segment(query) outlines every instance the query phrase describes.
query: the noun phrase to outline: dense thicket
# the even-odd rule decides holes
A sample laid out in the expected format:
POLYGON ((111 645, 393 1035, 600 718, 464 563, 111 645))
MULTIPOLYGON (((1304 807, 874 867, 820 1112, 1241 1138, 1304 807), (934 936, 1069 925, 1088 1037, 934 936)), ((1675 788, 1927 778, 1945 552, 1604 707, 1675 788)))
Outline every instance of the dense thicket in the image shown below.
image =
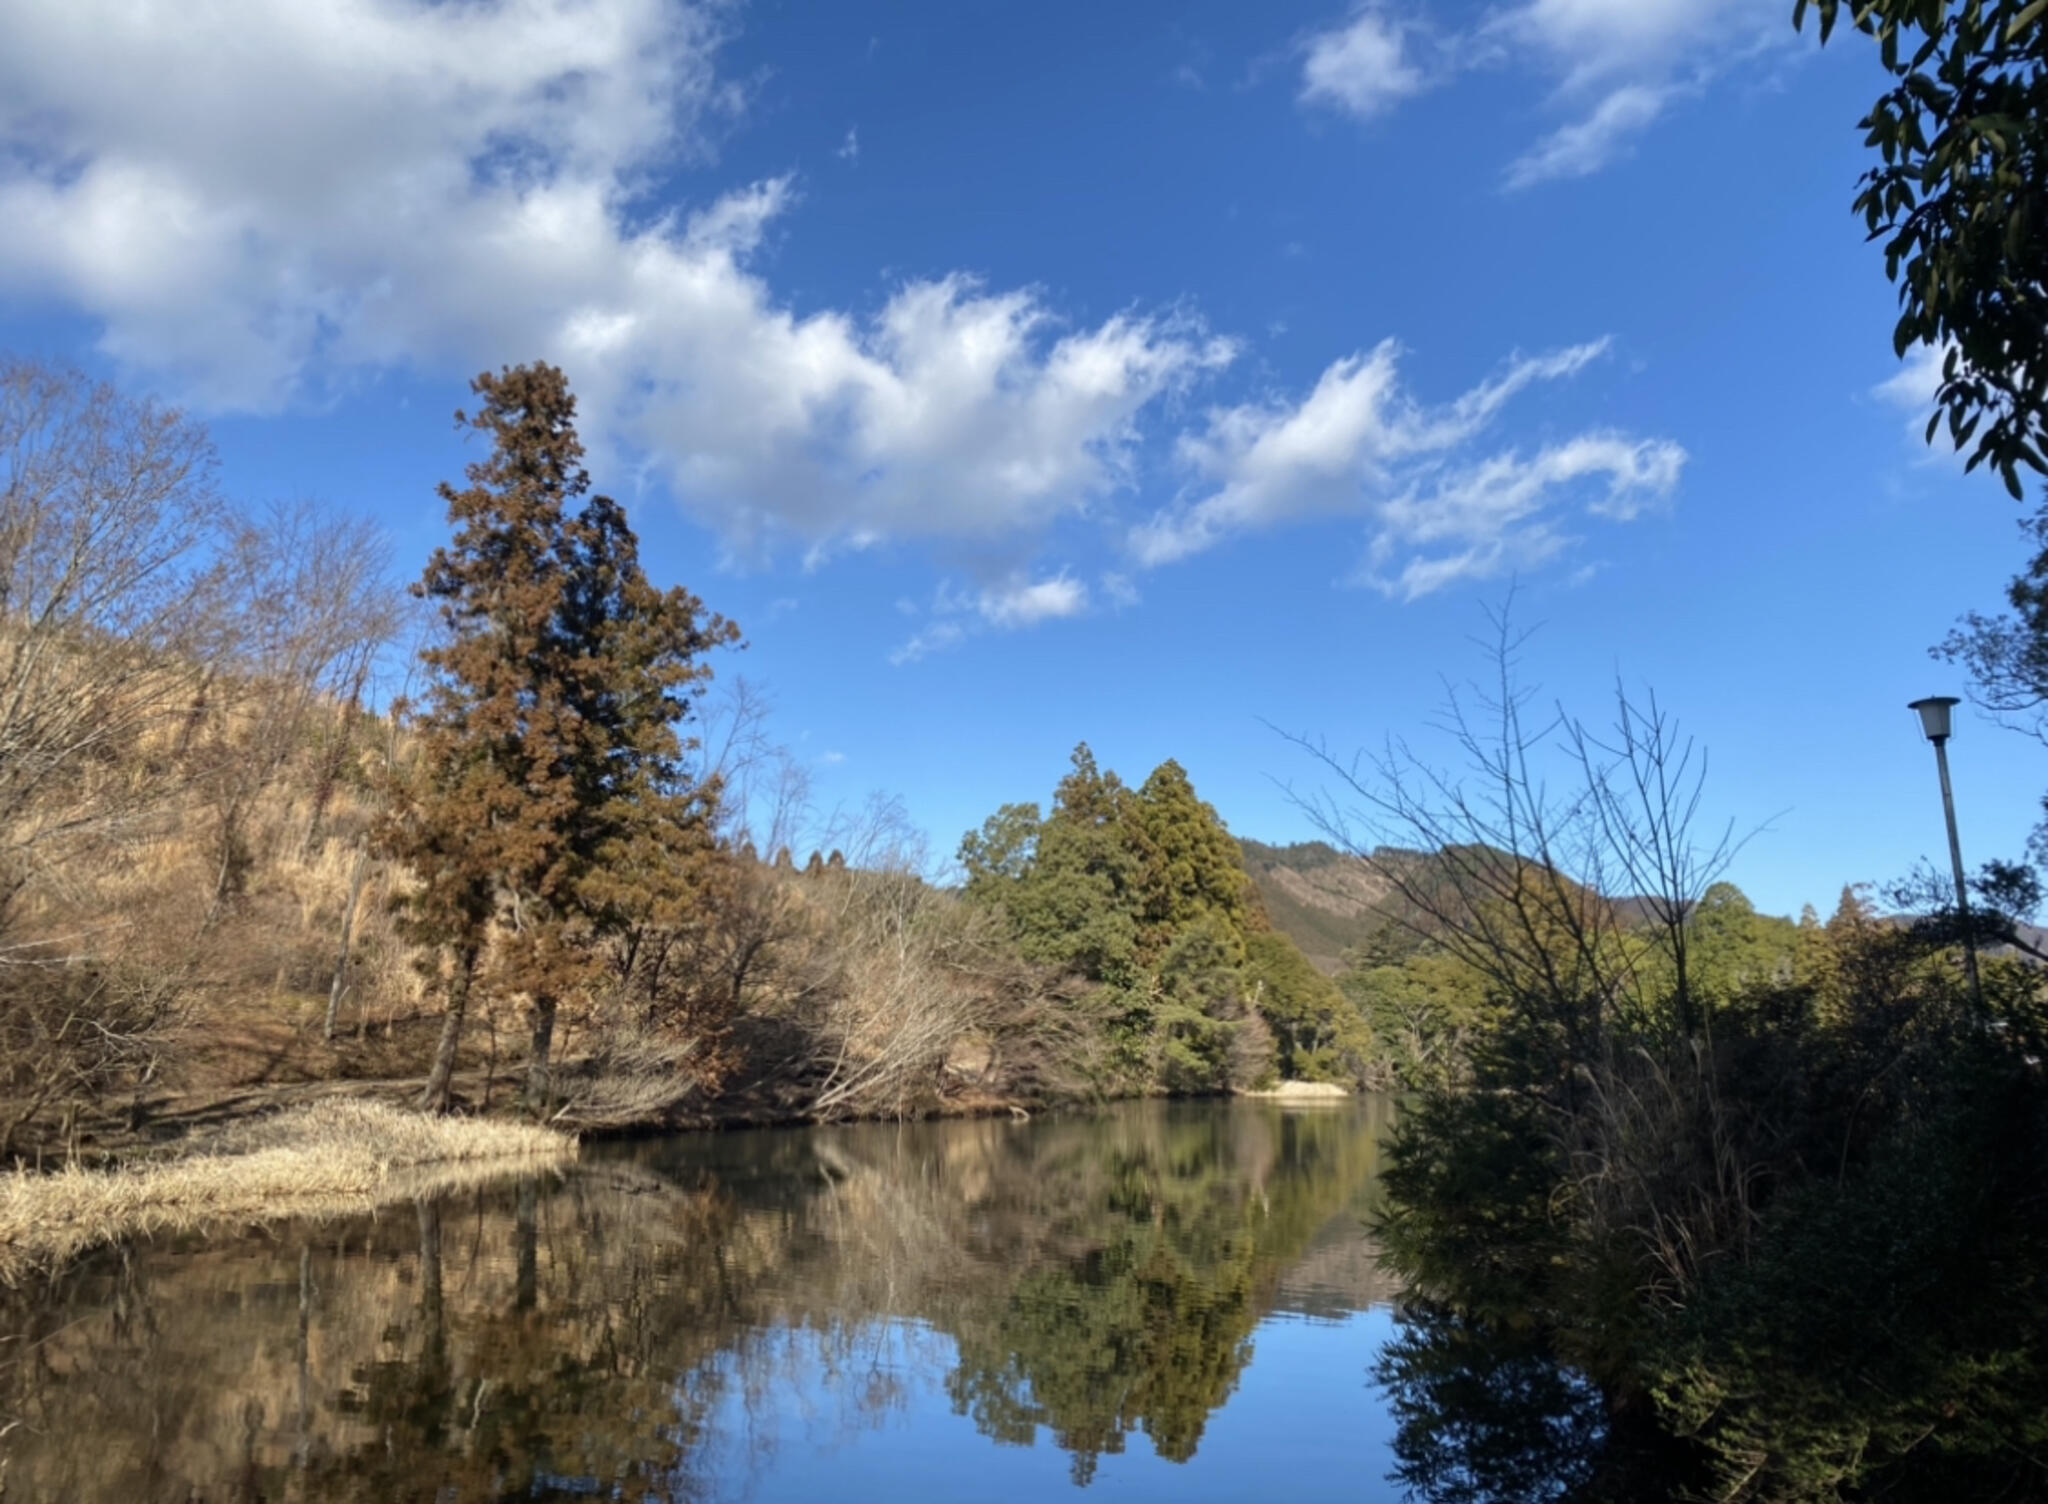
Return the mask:
POLYGON ((1512 687, 1490 718, 1464 719, 1473 779, 1392 760, 1353 786, 1359 821, 1403 823, 1457 860, 1390 863, 1386 881, 1403 896, 1411 949, 1399 966, 1378 955, 1346 979, 1382 1030, 1403 1030, 1405 1073, 1419 1088, 1389 1147, 1385 1236, 1412 1292, 1405 1334, 1380 1368, 1403 1419, 1404 1478, 1438 1499, 1703 1497, 1729 1501, 2034 1497, 2048 1487, 2040 1446, 2048 1403, 2048 1186, 2038 1169, 2048 1142, 2047 1020, 2040 972, 2016 953, 1986 958, 1986 1011, 1974 1005, 1960 967, 1953 914, 1883 918, 1853 889, 1824 925, 1809 911, 1798 924, 1758 917, 1689 834, 1698 787, 1673 726, 1620 701, 1615 732, 1596 737, 1566 720, 1525 732, 1512 687), (1661 887, 1615 898, 1595 874, 1661 872, 1661 887), (1575 783, 1544 777, 1561 762, 1575 783))

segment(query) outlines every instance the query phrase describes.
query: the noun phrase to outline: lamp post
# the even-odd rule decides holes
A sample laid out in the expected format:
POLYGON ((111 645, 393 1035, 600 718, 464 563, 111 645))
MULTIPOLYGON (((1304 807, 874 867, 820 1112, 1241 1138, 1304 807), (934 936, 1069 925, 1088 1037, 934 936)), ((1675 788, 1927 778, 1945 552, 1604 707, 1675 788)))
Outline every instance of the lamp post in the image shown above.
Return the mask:
POLYGON ((1934 696, 1910 702, 1908 708, 1918 712, 1926 738, 1933 744, 1939 775, 1959 917, 1965 944, 1965 965, 1973 1002, 1981 1014, 1983 1005, 1974 934, 1969 909, 1964 866, 1961 855, 1950 776, 1946 754, 1946 743, 1951 733, 1951 710, 1960 701, 1954 696, 1934 696))

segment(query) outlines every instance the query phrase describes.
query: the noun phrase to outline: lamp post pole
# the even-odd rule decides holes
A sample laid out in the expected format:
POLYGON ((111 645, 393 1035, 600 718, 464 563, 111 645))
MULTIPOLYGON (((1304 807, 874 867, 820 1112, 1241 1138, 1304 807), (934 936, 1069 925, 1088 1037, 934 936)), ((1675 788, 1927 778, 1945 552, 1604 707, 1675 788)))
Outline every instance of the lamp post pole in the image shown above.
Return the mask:
POLYGON ((1951 730, 1951 709, 1959 701, 1954 697, 1930 697, 1910 703, 1909 708, 1919 712, 1927 738, 1933 745, 1939 776, 1959 919, 1963 931, 1966 972, 1973 1003, 1981 1014, 1983 1002, 1973 926, 1971 922, 1964 865, 1962 859, 1946 747, 1951 730))

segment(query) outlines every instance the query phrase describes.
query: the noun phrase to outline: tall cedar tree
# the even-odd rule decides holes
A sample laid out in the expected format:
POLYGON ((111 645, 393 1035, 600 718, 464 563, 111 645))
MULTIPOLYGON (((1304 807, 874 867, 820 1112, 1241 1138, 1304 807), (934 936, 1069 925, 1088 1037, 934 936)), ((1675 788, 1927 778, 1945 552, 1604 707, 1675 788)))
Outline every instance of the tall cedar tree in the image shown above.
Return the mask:
POLYGON ((439 487, 456 536, 432 556, 415 593, 438 603, 446 635, 421 657, 433 681, 417 723, 421 756, 385 827, 384 849, 413 868, 419 886, 407 901, 409 930, 448 958, 447 1011, 423 1105, 443 1110, 478 960, 496 930, 494 959, 508 989, 529 999, 533 1032, 524 1100, 536 1110, 546 1101, 555 1021, 562 1002, 597 980, 599 944, 659 897, 672 902, 696 855, 709 849, 718 789, 690 784, 678 725, 709 673, 701 655, 738 637, 737 629, 680 588, 659 592, 646 580, 624 512, 607 497, 590 497, 569 387, 561 370, 541 362, 480 376, 471 384, 483 407, 455 421, 492 440, 491 456, 467 468, 468 488, 439 487))
POLYGON ((1161 954, 1181 930, 1207 916, 1220 921, 1222 937, 1234 965, 1243 961, 1243 937, 1253 928, 1251 886, 1239 845, 1229 834, 1216 810, 1197 795, 1183 767, 1170 759, 1156 768, 1141 787, 1134 808, 1134 840, 1141 861, 1140 896, 1143 943, 1151 956, 1161 954))

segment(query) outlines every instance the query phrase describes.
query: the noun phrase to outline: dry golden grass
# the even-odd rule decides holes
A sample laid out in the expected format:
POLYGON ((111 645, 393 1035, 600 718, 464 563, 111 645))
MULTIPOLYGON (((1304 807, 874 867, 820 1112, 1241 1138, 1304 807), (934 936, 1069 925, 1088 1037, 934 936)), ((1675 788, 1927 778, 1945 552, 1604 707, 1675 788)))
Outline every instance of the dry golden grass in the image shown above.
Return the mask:
POLYGON ((70 1169, 54 1174, 0 1173, 0 1280, 11 1282, 29 1269, 62 1261, 96 1245, 129 1236, 272 1218, 354 1216, 387 1204, 565 1163, 577 1155, 576 1139, 541 1126, 488 1120, 426 1116, 370 1101, 327 1101, 233 1126, 170 1159, 109 1172, 70 1169))
POLYGON ((1236 1094, 1245 1097, 1277 1100, 1283 1102, 1348 1102, 1353 1094, 1348 1088, 1335 1083, 1288 1080, 1268 1089, 1239 1089, 1236 1094))

